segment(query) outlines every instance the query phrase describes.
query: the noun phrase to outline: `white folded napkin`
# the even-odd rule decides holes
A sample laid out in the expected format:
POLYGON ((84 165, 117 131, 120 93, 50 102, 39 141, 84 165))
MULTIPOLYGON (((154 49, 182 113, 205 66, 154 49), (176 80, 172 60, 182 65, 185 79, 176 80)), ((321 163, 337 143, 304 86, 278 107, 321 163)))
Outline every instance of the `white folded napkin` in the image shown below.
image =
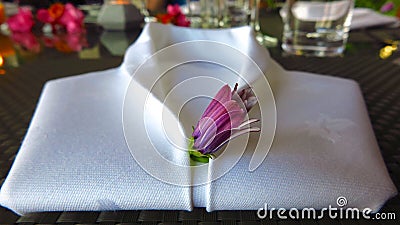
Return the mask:
MULTIPOLYGON (((38 211, 161 209, 190 210, 194 207, 206 207, 208 211, 217 210, 251 209, 257 210, 267 204, 272 207, 296 208, 309 207, 321 208, 336 204, 336 199, 341 196, 347 197, 349 207, 370 208, 376 212, 387 199, 395 195, 397 191, 388 174, 378 148, 358 85, 350 80, 283 70, 255 40, 251 28, 245 27, 223 30, 206 30, 182 28, 151 23, 146 25, 139 39, 127 50, 123 64, 118 68, 50 81, 45 86, 29 129, 9 174, 0 190, 0 204, 20 214, 38 211), (233 47, 250 56, 267 76, 274 94, 277 108, 277 129, 273 145, 265 160, 253 172, 248 171, 258 134, 252 134, 249 146, 237 165, 224 176, 216 180, 200 186, 178 186, 160 181, 144 171, 133 157, 125 142, 122 122, 124 96, 133 73, 147 58, 160 49, 174 44, 194 40, 207 40, 218 41, 233 47)), ((145 156, 157 143, 148 144, 148 136, 143 128, 143 117, 134 117, 143 114, 141 106, 130 102, 133 112, 129 122, 137 123, 137 127, 127 129, 136 134, 129 137, 136 142, 135 150, 145 156)), ((184 183, 190 184, 196 178, 192 177, 200 172, 196 170, 166 168, 154 163, 154 168, 168 178, 178 178, 184 183)), ((224 166, 230 163, 229 151, 220 161, 211 161, 205 173, 207 179, 213 179, 224 166)), ((188 159, 178 152, 168 152, 168 145, 160 153, 176 163, 185 164, 188 159)), ((141 92, 146 92, 146 77, 133 77, 133 82, 139 83, 135 92, 139 105, 141 92)), ((196 56, 211 50, 199 48, 195 51, 189 49, 166 58, 167 62, 183 54, 196 56)), ((174 71, 177 78, 189 78, 200 74, 191 74, 185 69, 174 71)), ((226 76, 219 76, 222 81, 233 85, 234 79, 226 76)), ((253 79, 253 85, 258 91, 267 87, 260 87, 257 79, 253 79)), ((215 90, 210 85, 203 88, 213 95, 215 90)), ((154 64, 154 73, 158 72, 159 65, 154 64)), ((256 108, 250 112, 257 116, 259 113, 256 108)), ((243 63, 243 71, 248 71, 247 64, 243 63)), ((155 90, 154 96, 159 97, 160 90, 155 90)), ((255 158, 260 158, 264 152, 258 152, 255 158)), ((157 126, 153 126, 154 132, 158 132, 157 126)), ((232 145, 241 141, 237 138, 232 145)), ((149 73, 149 79, 155 74, 149 73)), ((169 87, 163 86, 167 92, 169 87)))
POLYGON ((398 18, 381 14, 371 9, 367 8, 355 8, 353 11, 353 15, 351 25, 351 30, 358 29, 375 26, 393 24, 397 22, 399 22, 398 18))

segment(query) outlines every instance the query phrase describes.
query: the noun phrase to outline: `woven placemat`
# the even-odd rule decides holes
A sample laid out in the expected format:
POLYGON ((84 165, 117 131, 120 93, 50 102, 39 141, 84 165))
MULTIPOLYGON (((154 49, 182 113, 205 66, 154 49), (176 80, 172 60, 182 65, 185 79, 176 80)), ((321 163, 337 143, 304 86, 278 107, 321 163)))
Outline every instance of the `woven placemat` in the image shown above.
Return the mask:
MULTIPOLYGON (((348 50, 344 57, 328 58, 309 58, 284 55, 278 47, 270 49, 271 54, 281 65, 290 70, 299 70, 353 79, 360 84, 367 106, 375 133, 385 161, 391 176, 397 187, 400 188, 400 68, 398 62, 400 55, 397 53, 385 61, 379 58, 379 48, 383 46, 384 38, 397 38, 397 30, 374 30, 352 32, 348 50)), ((0 183, 2 184, 10 168, 28 126, 44 83, 50 79, 115 67, 121 63, 121 58, 108 56, 95 60, 81 60, 75 55, 55 55, 51 61, 45 59, 52 53, 47 53, 43 56, 27 62, 19 68, 8 68, 5 75, 0 76, 0 183)), ((136 211, 94 212, 53 212, 33 213, 20 217, 5 208, 0 208, 0 223, 33 224, 101 224, 174 225, 228 225, 293 224, 351 224, 355 222, 362 224, 374 223, 387 224, 398 224, 393 220, 368 221, 364 220, 353 221, 324 219, 320 220, 260 220, 257 216, 255 211, 220 211, 208 213, 202 208, 196 208, 193 212, 179 211, 150 211, 146 210, 136 211)), ((381 212, 394 212, 400 217, 400 199, 397 195, 385 205, 381 212)))

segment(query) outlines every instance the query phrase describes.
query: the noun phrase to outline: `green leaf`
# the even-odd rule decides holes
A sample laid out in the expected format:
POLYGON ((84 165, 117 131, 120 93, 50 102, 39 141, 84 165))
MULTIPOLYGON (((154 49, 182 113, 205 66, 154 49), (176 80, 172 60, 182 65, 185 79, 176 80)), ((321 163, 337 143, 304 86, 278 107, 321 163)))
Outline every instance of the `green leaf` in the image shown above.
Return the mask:
POLYGON ((208 163, 210 158, 212 158, 214 157, 210 154, 203 154, 197 150, 193 147, 194 143, 194 137, 192 137, 189 139, 188 152, 189 154, 191 159, 194 161, 204 163, 208 163))
POLYGON ((209 162, 209 158, 207 157, 199 157, 192 155, 190 155, 191 160, 202 163, 207 163, 209 162))

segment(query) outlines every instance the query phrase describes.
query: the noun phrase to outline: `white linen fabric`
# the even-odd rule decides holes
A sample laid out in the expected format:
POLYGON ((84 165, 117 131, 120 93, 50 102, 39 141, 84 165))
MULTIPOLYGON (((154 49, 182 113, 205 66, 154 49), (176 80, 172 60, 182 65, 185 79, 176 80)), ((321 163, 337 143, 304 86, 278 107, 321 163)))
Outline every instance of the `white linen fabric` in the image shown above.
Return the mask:
MULTIPOLYGON (((278 115, 277 128, 273 144, 263 164, 253 172, 246 171, 246 167, 249 163, 256 140, 256 134, 249 142, 250 146, 236 166, 224 176, 210 183, 208 190, 207 207, 209 211, 218 210, 235 209, 239 203, 241 209, 255 209, 255 206, 264 207, 263 203, 267 203, 269 208, 301 208, 312 207, 318 209, 326 208, 330 205, 337 207, 336 200, 340 197, 345 197, 348 202, 348 207, 369 208, 375 211, 379 209, 387 198, 395 194, 396 189, 386 171, 385 165, 380 155, 358 85, 354 81, 322 76, 300 72, 281 73, 279 88, 275 86, 275 95, 278 115)), ((210 170, 211 177, 219 168, 223 168, 229 158, 215 165, 212 160, 210 170)))
MULTIPOLYGON (((120 68, 51 81, 47 83, 42 94, 28 132, 6 181, 1 188, 0 203, 20 214, 35 211, 48 211, 63 210, 67 211, 98 210, 113 210, 135 208, 149 209, 150 208, 191 210, 192 206, 191 201, 191 191, 189 187, 179 187, 163 183, 150 176, 135 163, 126 145, 122 127, 122 103, 129 77, 120 69, 120 68)), ((178 175, 185 171, 171 171, 171 173, 178 175)))
POLYGON ((353 11, 353 15, 350 28, 351 30, 365 28, 374 26, 385 25, 393 24, 397 22, 398 23, 399 22, 398 18, 381 14, 371 9, 367 8, 355 8, 353 11))
MULTIPOLYGON (((249 27, 220 30, 206 30, 183 28, 150 23, 146 25, 140 37, 127 51, 122 65, 118 68, 50 81, 46 84, 28 131, 10 172, 0 191, 0 204, 20 214, 38 211, 159 209, 190 210, 194 207, 206 207, 208 211, 221 210, 258 209, 268 203, 269 207, 300 208, 307 207, 324 208, 335 204, 338 197, 343 196, 347 198, 349 207, 370 208, 376 212, 387 199, 395 195, 397 191, 388 174, 377 145, 359 87, 354 81, 293 71, 287 72, 271 59, 267 50, 258 45, 249 27), (255 171, 249 173, 249 164, 258 135, 252 135, 247 150, 236 166, 221 178, 201 186, 176 186, 162 182, 146 173, 136 162, 125 143, 122 121, 122 106, 125 93, 132 75, 141 63, 157 51, 172 44, 194 40, 208 40, 217 41, 230 45, 251 57, 267 76, 275 97, 278 119, 275 139, 267 158, 255 171)), ((229 160, 229 156, 220 161, 210 163, 207 176, 210 180, 229 160)), ((173 176, 190 179, 190 170, 165 171, 173 176)), ((138 146, 138 150, 146 154, 146 149, 153 146, 138 146)), ((138 130, 138 138, 146 131, 138 130)), ((250 114, 259 115, 256 108, 250 114)), ((176 161, 186 161, 177 156, 176 161)))

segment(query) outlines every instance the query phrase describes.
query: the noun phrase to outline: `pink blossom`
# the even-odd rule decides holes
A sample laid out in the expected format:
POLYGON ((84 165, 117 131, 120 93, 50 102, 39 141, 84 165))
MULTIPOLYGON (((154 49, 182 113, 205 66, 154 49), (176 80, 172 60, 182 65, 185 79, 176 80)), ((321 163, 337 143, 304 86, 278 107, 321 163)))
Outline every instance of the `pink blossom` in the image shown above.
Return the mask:
POLYGON ((25 33, 19 32, 14 32, 16 33, 12 33, 11 37, 12 41, 26 49, 32 52, 36 53, 40 52, 40 44, 34 35, 30 32, 23 32, 25 33))
POLYGON ((40 22, 47 23, 52 23, 56 20, 52 17, 51 18, 49 11, 45 9, 39 9, 37 13, 37 18, 40 22))
POLYGON ((88 46, 88 44, 85 33, 80 32, 82 33, 62 33, 54 34, 53 36, 49 37, 44 36, 42 39, 43 42, 46 47, 54 47, 58 50, 62 52, 68 53, 73 52, 78 52, 82 50, 83 48, 88 46))
POLYGON ((64 37, 67 44, 73 51, 78 52, 88 45, 85 36, 82 35, 82 33, 68 33, 70 34, 66 34, 65 37, 64 37))
POLYGON ((259 120, 255 119, 245 120, 245 115, 257 102, 257 101, 250 87, 248 87, 238 92, 236 83, 234 90, 232 92, 228 85, 223 86, 212 100, 204 112, 193 131, 189 146, 189 153, 191 158, 196 161, 203 162, 208 162, 208 158, 212 157, 212 154, 216 152, 224 145, 231 140, 243 134, 260 131, 260 129, 256 127, 248 127, 248 125, 259 120))
POLYGON ((27 8, 20 7, 17 14, 11 17, 7 20, 7 25, 8 23, 9 29, 13 32, 29 32, 32 28, 34 24, 32 12, 27 8))
POLYGON ((392 2, 388 2, 384 4, 380 9, 380 11, 384 13, 387 12, 391 11, 394 7, 394 3, 392 2))
POLYGON ((190 21, 188 20, 187 19, 185 15, 181 14, 177 15, 176 18, 175 25, 185 27, 189 27, 190 25, 190 21))
POLYGON ((179 5, 177 4, 173 4, 175 5, 168 5, 167 8, 167 13, 165 14, 161 14, 157 15, 157 17, 158 21, 164 24, 171 23, 178 26, 188 27, 190 26, 190 22, 182 12, 179 5))
POLYGON ((65 27, 68 33, 72 33, 81 32, 83 27, 84 14, 78 9, 73 6, 72 4, 68 3, 65 6, 64 12, 61 17, 60 17, 58 22, 63 26, 65 27))
POLYGON ((79 24, 74 22, 68 22, 65 26, 68 33, 82 33, 84 30, 83 26, 81 25, 83 24, 79 24))
POLYGON ((168 5, 167 8, 167 13, 173 16, 176 16, 182 14, 180 7, 178 4, 173 4, 175 5, 168 5))

